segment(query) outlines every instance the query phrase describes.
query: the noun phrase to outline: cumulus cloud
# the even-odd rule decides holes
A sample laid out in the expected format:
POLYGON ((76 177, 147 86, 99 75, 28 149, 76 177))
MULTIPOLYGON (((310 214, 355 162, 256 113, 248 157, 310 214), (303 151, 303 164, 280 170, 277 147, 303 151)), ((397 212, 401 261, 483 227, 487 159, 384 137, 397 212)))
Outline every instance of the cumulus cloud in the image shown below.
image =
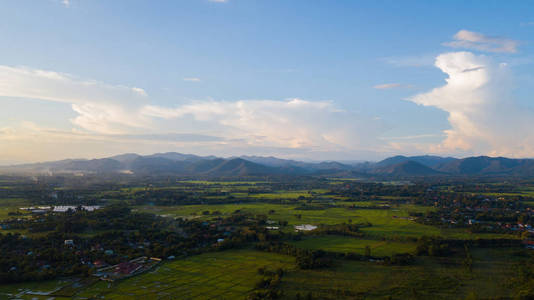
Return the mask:
POLYGON ((248 154, 267 149, 282 149, 305 153, 320 153, 342 151, 377 151, 385 143, 377 138, 386 128, 380 119, 340 109, 329 101, 311 101, 300 99, 278 100, 198 101, 167 107, 155 104, 143 88, 107 84, 99 81, 81 79, 69 74, 21 67, 0 66, 0 97, 35 99, 64 103, 70 106, 76 115, 69 118, 73 126, 72 132, 43 130, 36 128, 17 128, 17 134, 4 134, 0 140, 13 142, 17 135, 26 137, 34 135, 48 136, 52 139, 71 140, 79 144, 82 140, 70 138, 70 134, 122 149, 119 145, 129 144, 134 136, 143 144, 158 145, 154 151, 162 151, 161 147, 195 147, 197 153, 203 150, 222 152, 232 149, 251 150, 248 154))
POLYGON ((453 36, 454 41, 444 43, 445 46, 456 48, 472 49, 474 50, 490 52, 507 53, 516 53, 517 51, 518 42, 514 40, 506 38, 496 37, 487 36, 480 33, 470 31, 466 30, 461 30, 453 36))
POLYGON ((474 54, 469 52, 453 52, 439 55, 436 59, 435 66, 448 75, 445 86, 436 88, 429 92, 417 95, 409 99, 417 104, 436 107, 445 111, 449 114, 448 118, 451 128, 445 131, 446 139, 440 144, 430 149, 431 152, 459 153, 497 155, 516 157, 529 157, 534 155, 534 134, 530 129, 534 121, 534 112, 525 107, 521 107, 511 96, 512 80, 511 73, 507 64, 497 63, 487 56, 474 54))

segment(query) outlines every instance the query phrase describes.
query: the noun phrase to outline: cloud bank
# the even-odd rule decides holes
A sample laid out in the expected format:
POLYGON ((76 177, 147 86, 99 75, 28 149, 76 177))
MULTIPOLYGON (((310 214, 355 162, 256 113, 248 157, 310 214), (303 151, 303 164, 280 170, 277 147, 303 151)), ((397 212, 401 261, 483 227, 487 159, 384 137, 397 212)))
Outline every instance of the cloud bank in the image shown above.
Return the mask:
POLYGON ((142 88, 108 84, 93 80, 85 80, 69 74, 22 67, 0 66, 0 97, 47 100, 69 105, 76 116, 70 119, 72 126, 71 130, 41 129, 36 125, 28 126, 11 126, 0 133, 0 141, 20 142, 34 135, 48 136, 50 141, 59 139, 88 144, 88 140, 97 145, 109 143, 108 148, 124 148, 110 144, 132 145, 133 141, 153 146, 154 151, 160 151, 159 146, 177 151, 183 146, 196 153, 203 150, 218 151, 241 149, 244 154, 253 154, 264 149, 275 149, 308 155, 344 151, 379 151, 385 143, 377 138, 386 128, 380 119, 340 109, 329 101, 312 101, 300 99, 277 100, 199 101, 178 104, 173 107, 159 106, 151 100, 149 94, 142 88))
POLYGON ((408 100, 421 105, 437 107, 447 112, 451 129, 445 131, 446 139, 440 144, 430 148, 431 152, 450 153, 483 154, 495 156, 526 157, 534 157, 534 134, 530 129, 534 121, 534 112, 527 108, 523 107, 512 98, 511 91, 513 87, 511 73, 507 64, 497 63, 487 56, 474 54, 469 52, 453 52, 439 55, 436 59, 435 66, 448 75, 445 85, 428 92, 414 96, 408 100))
POLYGON ((126 133, 130 127, 149 127, 149 120, 137 113, 137 107, 145 101, 147 94, 143 89, 135 87, 115 86, 92 80, 81 80, 71 75, 57 72, 21 67, 0 66, 0 96, 33 99, 37 99, 70 104, 73 110, 78 113, 77 117, 70 121, 84 130, 106 134, 113 134, 126 133))
POLYGON ((291 99, 284 101, 262 100, 250 100, 230 102, 214 101, 200 101, 180 106, 176 108, 168 108, 156 106, 145 106, 142 111, 143 115, 178 123, 191 119, 208 132, 216 132, 228 138, 235 137, 246 140, 248 144, 271 147, 304 148, 315 148, 323 150, 333 150, 337 148, 364 148, 370 145, 376 146, 376 142, 373 137, 380 133, 383 127, 380 121, 336 108, 330 101, 319 101, 313 102, 300 99, 291 99))

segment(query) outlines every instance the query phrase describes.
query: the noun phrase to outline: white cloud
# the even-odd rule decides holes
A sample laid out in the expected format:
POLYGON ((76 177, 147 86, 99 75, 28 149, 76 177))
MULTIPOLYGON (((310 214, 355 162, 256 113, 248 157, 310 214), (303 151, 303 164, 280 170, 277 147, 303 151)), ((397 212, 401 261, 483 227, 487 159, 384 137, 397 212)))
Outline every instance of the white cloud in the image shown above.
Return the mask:
POLYGON ((184 81, 195 82, 199 82, 201 81, 200 78, 194 77, 186 77, 188 78, 183 78, 184 81))
POLYGON ((111 85, 92 80, 81 80, 71 75, 67 74, 24 67, 18 67, 0 66, 0 96, 47 100, 71 104, 73 110, 80 115, 71 121, 80 127, 89 131, 98 132, 106 134, 126 133, 129 127, 150 127, 150 122, 136 111, 146 100, 146 92, 142 89, 111 85))
POLYGON ((534 133, 530 129, 534 121, 534 112, 518 104, 511 96, 512 79, 508 65, 501 63, 496 63, 489 57, 468 52, 453 52, 439 55, 436 59, 435 65, 447 75, 446 84, 427 93, 416 95, 409 100, 421 105, 433 106, 448 112, 448 118, 451 128, 444 132, 447 137, 441 144, 427 150, 431 152, 498 155, 514 157, 529 157, 534 156, 534 133))
POLYGON ((386 89, 390 89, 397 88, 403 86, 399 83, 387 83, 385 84, 381 84, 373 86, 374 89, 379 89, 383 90, 386 89))
POLYGON ((399 136, 393 137, 382 137, 382 139, 387 140, 415 140, 440 137, 445 137, 445 135, 441 134, 420 134, 418 135, 399 136))
POLYGON ((208 0, 209 2, 220 3, 226 3, 229 1, 227 0, 208 0))
POLYGON ((513 53, 517 52, 518 42, 514 40, 506 38, 496 37, 487 36, 480 33, 470 31, 466 30, 461 30, 453 36, 454 40, 443 44, 446 46, 457 48, 472 49, 474 50, 490 52, 507 53, 513 53))
POLYGON ((393 83, 387 83, 383 84, 379 84, 372 87, 375 89, 382 90, 396 89, 400 88, 409 89, 414 88, 414 85, 409 84, 393 83))
POLYGON ((62 0, 62 4, 67 7, 71 6, 70 5, 70 0, 62 0))
POLYGON ((155 106, 145 106, 143 110, 144 115, 172 121, 192 120, 209 132, 217 132, 225 138, 236 138, 246 141, 249 145, 274 147, 327 149, 342 148, 352 149, 376 147, 378 142, 377 135, 384 129, 380 121, 365 117, 338 109, 330 102, 324 101, 313 102, 299 99, 292 99, 285 101, 263 100, 250 100, 230 102, 216 101, 200 101, 174 108, 167 108, 155 106))
MULTIPOLYGON (((163 151, 162 147, 170 151, 175 147, 187 147, 197 153, 230 153, 232 149, 245 154, 257 153, 269 149, 289 153, 305 153, 312 156, 316 153, 325 153, 380 150, 385 143, 377 137, 386 129, 380 119, 338 109, 331 101, 311 101, 299 99, 283 100, 197 101, 172 107, 156 106, 142 88, 108 84, 92 80, 84 80, 68 74, 22 67, 0 66, 0 97, 35 99, 64 103, 70 106, 76 115, 70 118, 73 131, 67 134, 62 130, 17 129, 17 134, 4 134, 0 141, 21 142, 17 137, 28 137, 39 134, 41 141, 61 140, 61 144, 67 145, 70 138, 76 145, 64 148, 79 151, 83 139, 93 140, 81 154, 107 142, 112 149, 124 149, 119 145, 131 144, 131 137, 138 137, 140 146, 133 146, 129 151, 135 151, 143 145, 152 145, 155 151, 163 151), (72 134, 82 138, 71 138, 72 134)), ((29 144, 34 144, 33 140, 25 140, 29 144)))
POLYGON ((133 87, 132 90, 133 91, 138 94, 142 96, 147 96, 147 94, 145 90, 141 88, 133 87))

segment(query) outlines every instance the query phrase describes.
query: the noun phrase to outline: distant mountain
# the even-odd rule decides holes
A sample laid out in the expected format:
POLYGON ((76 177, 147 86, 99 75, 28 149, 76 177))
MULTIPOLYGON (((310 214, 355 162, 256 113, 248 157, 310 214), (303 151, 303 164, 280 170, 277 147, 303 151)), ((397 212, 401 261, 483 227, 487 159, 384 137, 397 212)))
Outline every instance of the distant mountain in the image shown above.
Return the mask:
POLYGON ((443 157, 426 155, 422 156, 414 156, 408 157, 399 155, 393 157, 387 158, 377 163, 376 163, 375 167, 384 167, 394 165, 403 162, 412 161, 417 162, 430 168, 435 168, 441 165, 449 163, 458 160, 458 159, 450 157, 443 157))
POLYGON ((212 156, 200 156, 171 152, 143 156, 131 153, 100 159, 71 159, 49 162, 1 167, 0 172, 21 173, 122 173, 146 175, 171 175, 183 176, 226 177, 263 176, 276 175, 297 176, 362 177, 415 177, 439 175, 444 176, 515 176, 534 177, 534 159, 513 159, 501 157, 489 157, 485 156, 471 157, 460 159, 448 157, 430 156, 396 156, 385 159, 379 162, 367 162, 350 165, 334 161, 327 161, 317 163, 283 159, 272 157, 246 156, 225 159, 212 156))
POLYGON ((224 160, 206 173, 213 176, 242 176, 265 175, 280 173, 277 170, 270 167, 258 164, 239 158, 233 158, 235 159, 224 160))
POLYGON ((392 176, 397 177, 424 176, 433 175, 444 174, 420 163, 415 161, 407 160, 409 161, 403 161, 396 164, 390 165, 385 166, 374 169, 373 173, 392 176))
POLYGON ((471 157, 452 161, 438 167, 437 170, 447 173, 457 175, 494 175, 501 174, 506 175, 529 176, 534 175, 534 160, 530 159, 513 159, 501 157, 494 157, 480 156, 478 157, 471 157))
MULTIPOLYGON (((213 176, 222 177, 250 176, 259 175, 265 175, 277 173, 269 167, 258 164, 241 159, 224 159, 220 158, 210 159, 212 158, 205 159, 197 157, 190 157, 183 160, 175 160, 167 158, 155 156, 140 157, 127 166, 130 171, 139 174, 164 174, 213 176)), ((170 158, 176 158, 175 156, 170 158)))
POLYGON ((268 166, 275 167, 296 166, 301 166, 306 164, 306 163, 298 161, 292 160, 282 159, 270 156, 269 157, 255 156, 240 156, 239 158, 252 162, 268 166))
POLYGON ((127 164, 123 164, 122 167, 123 170, 127 170, 137 174, 146 174, 179 173, 184 173, 189 164, 188 162, 181 161, 177 161, 165 158, 148 156, 142 156, 138 158, 127 164))
POLYGON ((205 157, 189 154, 184 154, 173 152, 169 152, 165 153, 158 153, 146 156, 148 157, 159 158, 163 158, 175 161, 196 161, 208 159, 214 159, 218 158, 214 156, 209 156, 205 157))
POLYGON ((293 160, 281 159, 275 157, 247 156, 241 156, 242 159, 256 163, 268 166, 275 167, 281 167, 294 170, 299 169, 303 172, 309 171, 322 170, 349 170, 354 168, 349 165, 340 163, 335 161, 326 161, 317 163, 297 161, 293 160))
POLYGON ((115 160, 121 163, 130 163, 136 159, 141 157, 143 156, 133 153, 126 153, 128 154, 124 154, 111 157, 109 158, 115 160))

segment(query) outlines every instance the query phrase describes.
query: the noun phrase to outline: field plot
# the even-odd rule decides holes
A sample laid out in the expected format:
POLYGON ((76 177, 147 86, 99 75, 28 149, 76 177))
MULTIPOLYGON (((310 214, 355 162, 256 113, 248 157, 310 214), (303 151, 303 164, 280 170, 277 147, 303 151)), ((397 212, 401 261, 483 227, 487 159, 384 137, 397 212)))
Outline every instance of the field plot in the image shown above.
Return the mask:
POLYGON ((303 298, 310 293, 316 298, 321 299, 386 299, 390 296, 394 299, 462 299, 474 291, 480 299, 510 297, 510 289, 506 285, 507 278, 516 274, 517 261, 506 260, 509 250, 498 250, 478 249, 473 252, 474 266, 471 274, 462 263, 462 256, 439 258, 419 257, 414 265, 404 266, 386 266, 374 263, 355 261, 339 261, 336 268, 319 270, 299 270, 287 273, 282 282, 282 288, 287 299, 294 299, 298 293, 303 298))
POLYGON ((21 216, 14 216, 17 217, 22 217, 29 216, 30 214, 22 211, 18 208, 23 207, 29 205, 29 201, 24 199, 14 198, 8 198, 6 199, 0 199, 0 220, 5 219, 11 217, 8 215, 10 211, 11 212, 19 213, 23 213, 23 215, 21 216))
POLYGON ((153 271, 122 281, 112 285, 105 282, 101 282, 78 294, 77 297, 87 297, 96 298, 103 296, 107 299, 130 299, 134 298, 159 299, 243 299, 254 287, 255 282, 261 278, 257 271, 261 267, 272 269, 280 268, 289 269, 294 268, 294 258, 287 256, 250 250, 234 250, 228 251, 204 254, 164 263, 153 271))
POLYGON ((345 236, 318 236, 314 237, 310 237, 296 242, 291 243, 300 248, 319 250, 319 249, 332 252, 345 253, 357 253, 363 255, 366 245, 370 247, 372 256, 390 256, 399 253, 410 253, 414 252, 416 247, 415 243, 405 242, 397 242, 378 240, 363 239, 345 236))
POLYGON ((220 185, 235 185, 250 186, 254 186, 260 184, 264 184, 271 183, 268 181, 216 181, 196 180, 183 180, 177 182, 182 183, 190 184, 207 185, 211 185, 215 186, 220 185))
MULTIPOLYGON (((410 212, 423 212, 433 208, 407 204, 402 204, 389 209, 349 209, 344 206, 315 210, 299 210, 298 205, 261 203, 245 203, 241 204, 186 205, 182 206, 136 206, 137 210, 172 217, 194 218, 209 219, 221 215, 229 215, 236 211, 244 213, 267 215, 269 219, 277 221, 287 221, 289 226, 285 230, 293 230, 293 225, 308 224, 315 225, 326 224, 331 225, 344 223, 350 220, 354 223, 371 223, 372 227, 367 227, 360 229, 368 235, 378 239, 382 237, 418 237, 423 235, 432 236, 440 235, 449 238, 467 239, 484 238, 511 238, 515 236, 504 234, 472 234, 464 229, 457 229, 441 228, 421 224, 409 219, 410 212)), ((367 202, 363 202, 362 207, 370 204, 367 202)))

